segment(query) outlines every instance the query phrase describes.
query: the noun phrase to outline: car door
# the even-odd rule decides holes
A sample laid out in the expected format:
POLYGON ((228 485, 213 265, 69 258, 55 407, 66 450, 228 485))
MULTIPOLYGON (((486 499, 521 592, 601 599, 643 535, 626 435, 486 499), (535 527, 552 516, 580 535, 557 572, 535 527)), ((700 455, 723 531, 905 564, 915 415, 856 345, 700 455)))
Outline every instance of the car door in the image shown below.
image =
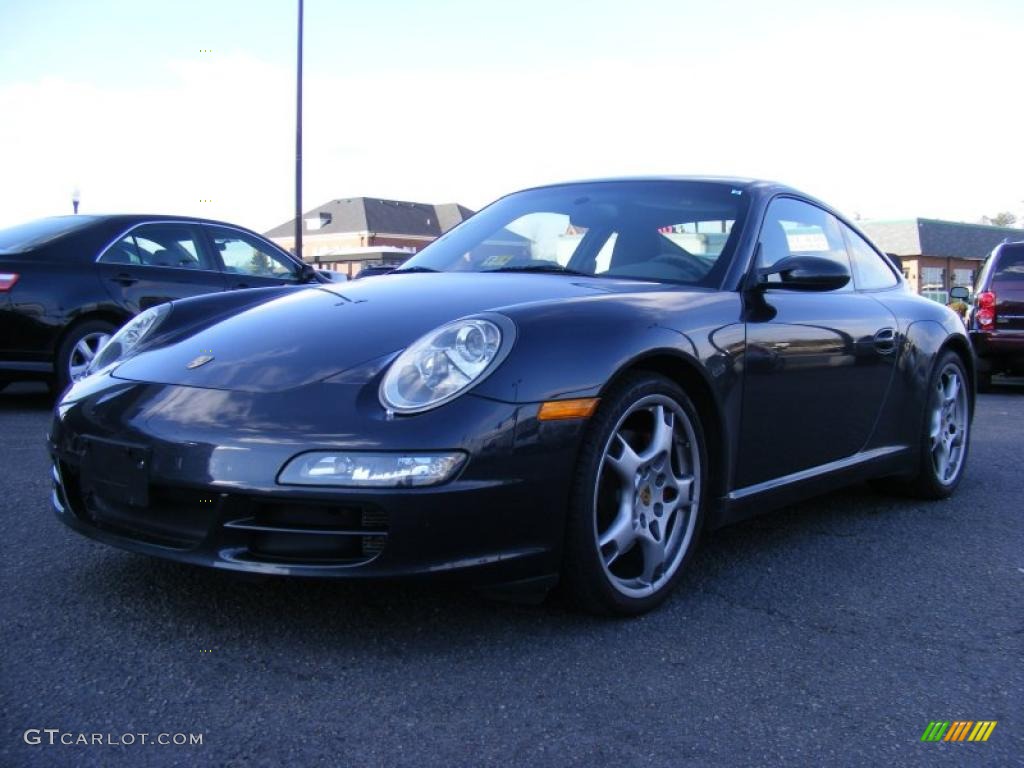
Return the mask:
MULTIPOLYGON (((747 293, 746 322, 747 350, 744 363, 744 385, 737 487, 747 487, 823 465, 856 454, 868 441, 891 383, 897 351, 896 317, 868 293, 858 291, 853 280, 839 290, 807 292, 783 289, 771 277, 766 285, 747 293)), ((839 261, 850 271, 849 256, 839 220, 824 210, 796 198, 778 197, 770 203, 762 224, 757 252, 757 267, 764 268, 788 256, 817 256, 839 261)))
POLYGON ((217 263, 206 246, 197 225, 185 222, 150 222, 137 225, 105 249, 96 260, 101 281, 114 300, 128 312, 135 314, 155 305, 176 299, 225 290, 225 280, 217 263))
POLYGON ((231 227, 207 224, 203 227, 213 251, 221 262, 228 290, 262 287, 301 282, 300 264, 273 246, 250 234, 231 227))

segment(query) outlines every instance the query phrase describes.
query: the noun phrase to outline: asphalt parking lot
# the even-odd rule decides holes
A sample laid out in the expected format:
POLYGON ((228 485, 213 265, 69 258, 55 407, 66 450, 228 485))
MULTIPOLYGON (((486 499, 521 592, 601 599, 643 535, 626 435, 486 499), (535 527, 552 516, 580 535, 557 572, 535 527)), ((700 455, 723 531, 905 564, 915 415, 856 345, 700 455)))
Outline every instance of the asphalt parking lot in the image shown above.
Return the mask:
POLYGON ((717 532, 705 541, 678 590, 662 610, 634 621, 602 621, 568 612, 556 602, 534 607, 495 603, 458 589, 408 585, 367 585, 269 580, 256 582, 121 552, 81 538, 60 525, 50 513, 48 464, 43 442, 51 400, 24 385, 0 394, 0 509, 3 513, 0 766, 229 766, 724 765, 1020 765, 1024 749, 1024 471, 1024 381, 980 397, 968 470, 957 496, 942 503, 925 503, 883 496, 862 485, 717 532), (200 733, 202 746, 25 744, 27 728, 77 733, 200 733), (920 736, 932 720, 995 720, 999 723, 986 743, 921 743, 920 736))

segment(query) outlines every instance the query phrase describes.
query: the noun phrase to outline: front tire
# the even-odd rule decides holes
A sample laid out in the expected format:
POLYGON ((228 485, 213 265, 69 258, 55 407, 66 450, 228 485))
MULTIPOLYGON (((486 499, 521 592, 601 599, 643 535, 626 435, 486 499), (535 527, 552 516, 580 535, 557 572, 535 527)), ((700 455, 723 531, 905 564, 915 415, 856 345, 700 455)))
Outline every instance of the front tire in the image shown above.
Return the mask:
POLYGON ((566 593, 572 605, 595 614, 636 615, 648 611, 663 602, 679 579, 696 546, 703 521, 707 481, 707 457, 701 421, 689 396, 672 381, 654 373, 629 375, 605 395, 587 431, 578 461, 568 515, 563 573, 566 593))

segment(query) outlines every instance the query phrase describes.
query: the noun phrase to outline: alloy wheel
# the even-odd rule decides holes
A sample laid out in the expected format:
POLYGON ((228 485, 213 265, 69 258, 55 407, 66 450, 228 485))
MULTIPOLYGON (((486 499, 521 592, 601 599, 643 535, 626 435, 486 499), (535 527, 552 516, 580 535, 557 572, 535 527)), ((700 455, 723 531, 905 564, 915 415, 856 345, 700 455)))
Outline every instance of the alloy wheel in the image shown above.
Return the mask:
POLYGON ((110 333, 94 332, 84 335, 71 349, 68 362, 69 377, 73 381, 77 381, 84 377, 89 365, 99 351, 110 338, 110 333))
POLYGON ((701 455, 692 423, 682 408, 671 397, 655 394, 639 399, 621 416, 604 448, 594 494, 595 532, 602 566, 611 584, 622 594, 635 598, 652 594, 669 581, 684 559, 694 535, 700 500, 701 455))
POLYGON ((949 363, 942 370, 936 381, 936 390, 933 394, 934 404, 929 432, 931 456, 935 475, 940 483, 947 485, 956 478, 963 462, 966 447, 969 419, 967 395, 961 371, 955 364, 949 363))

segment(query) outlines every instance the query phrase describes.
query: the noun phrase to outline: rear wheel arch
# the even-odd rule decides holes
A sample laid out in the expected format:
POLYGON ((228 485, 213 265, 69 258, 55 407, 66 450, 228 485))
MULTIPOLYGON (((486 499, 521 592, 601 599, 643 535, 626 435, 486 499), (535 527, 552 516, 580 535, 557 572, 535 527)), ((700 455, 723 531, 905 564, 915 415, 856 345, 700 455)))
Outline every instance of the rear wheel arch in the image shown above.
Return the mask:
POLYGON ((968 402, 971 413, 973 414, 975 405, 974 393, 977 388, 977 379, 978 375, 974 360, 974 353, 969 341, 957 336, 952 336, 945 341, 935 355, 936 362, 946 350, 951 350, 960 358, 971 387, 968 402))
POLYGON ((77 315, 67 324, 56 338, 53 351, 54 355, 59 350, 68 336, 78 327, 87 322, 97 320, 110 323, 117 329, 131 318, 131 314, 118 312, 111 309, 100 309, 90 311, 77 315))

